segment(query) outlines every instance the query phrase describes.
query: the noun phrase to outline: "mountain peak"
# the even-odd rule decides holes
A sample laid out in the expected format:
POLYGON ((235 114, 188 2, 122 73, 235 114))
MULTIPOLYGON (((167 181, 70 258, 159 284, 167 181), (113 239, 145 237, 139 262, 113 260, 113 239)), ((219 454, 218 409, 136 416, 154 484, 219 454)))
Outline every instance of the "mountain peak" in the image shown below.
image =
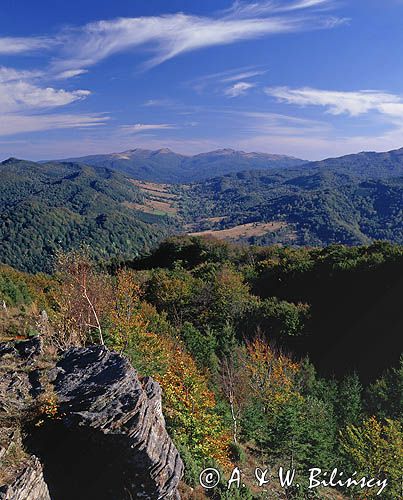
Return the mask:
POLYGON ((173 151, 171 149, 167 148, 162 148, 157 150, 156 149, 155 153, 160 154, 164 154, 173 153, 173 151))
POLYGON ((14 157, 11 157, 1 162, 2 165, 7 165, 12 163, 24 161, 14 157))
MULTIPOLYGON (((233 154, 238 152, 233 149, 229 148, 221 148, 223 149, 218 149, 211 152, 210 155, 211 153, 216 154, 233 154)), ((242 153, 240 150, 239 153, 242 153)))

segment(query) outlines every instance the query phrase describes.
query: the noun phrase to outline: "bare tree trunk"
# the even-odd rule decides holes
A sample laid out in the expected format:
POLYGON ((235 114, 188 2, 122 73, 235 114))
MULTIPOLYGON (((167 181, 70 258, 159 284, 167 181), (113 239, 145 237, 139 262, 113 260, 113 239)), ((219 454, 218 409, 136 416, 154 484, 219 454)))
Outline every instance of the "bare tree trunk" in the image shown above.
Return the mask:
POLYGON ((233 421, 233 439, 235 444, 238 444, 237 435, 237 426, 238 428, 237 421, 237 417, 235 411, 234 404, 234 400, 233 395, 231 395, 230 400, 230 405, 231 413, 233 421))
POLYGON ((97 314, 95 309, 87 293, 86 288, 83 284, 83 295, 84 297, 87 301, 91 309, 95 319, 96 323, 96 327, 99 333, 99 336, 101 345, 105 345, 104 342, 101 325, 97 314))

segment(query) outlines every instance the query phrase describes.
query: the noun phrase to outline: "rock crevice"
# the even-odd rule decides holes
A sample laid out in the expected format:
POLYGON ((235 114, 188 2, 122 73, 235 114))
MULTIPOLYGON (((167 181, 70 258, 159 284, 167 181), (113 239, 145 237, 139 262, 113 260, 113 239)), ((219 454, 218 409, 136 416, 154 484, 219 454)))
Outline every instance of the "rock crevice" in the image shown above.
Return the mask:
POLYGON ((125 358, 100 346, 69 349, 62 354, 57 363, 45 370, 45 376, 48 388, 43 386, 44 370, 39 373, 34 360, 41 355, 40 343, 37 339, 29 342, 0 344, 0 367, 13 358, 18 367, 25 366, 22 378, 14 371, 5 374, 0 385, 0 410, 7 406, 7 398, 17 400, 19 411, 32 403, 51 387, 56 407, 54 418, 47 418, 39 425, 26 425, 25 449, 32 455, 31 460, 17 477, 12 485, 4 485, 4 495, 0 489, 0 499, 49 500, 93 499, 100 500, 123 500, 137 498, 154 500, 168 498, 179 499, 177 488, 183 473, 183 464, 178 452, 166 431, 164 418, 161 409, 161 387, 149 377, 140 380, 135 370, 125 358), (14 492, 16 488, 22 491, 31 483, 40 485, 41 477, 44 487, 42 493, 23 497, 14 492))

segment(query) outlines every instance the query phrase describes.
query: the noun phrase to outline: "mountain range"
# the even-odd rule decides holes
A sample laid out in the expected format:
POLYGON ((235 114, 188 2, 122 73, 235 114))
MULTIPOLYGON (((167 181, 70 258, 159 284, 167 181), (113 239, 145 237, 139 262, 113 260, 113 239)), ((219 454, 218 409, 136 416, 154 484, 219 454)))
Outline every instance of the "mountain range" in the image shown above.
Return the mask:
POLYGON ((135 150, 135 164, 118 161, 111 165, 109 154, 86 158, 99 158, 92 164, 71 161, 33 162, 12 158, 0 163, 0 237, 2 241, 1 262, 28 271, 50 271, 57 253, 88 245, 94 257, 102 260, 132 258, 147 252, 170 234, 212 235, 220 239, 230 239, 247 243, 320 246, 338 243, 352 245, 369 243, 375 240, 385 240, 403 244, 403 149, 384 153, 363 153, 308 163, 285 157, 274 157, 282 166, 269 165, 270 155, 223 150, 185 158, 168 150, 151 151, 135 150), (191 182, 160 183, 160 179, 184 178, 191 178, 197 175, 203 179, 191 182), (229 169, 233 171, 224 175, 215 174, 229 169), (186 176, 184 168, 186 161, 188 166, 186 176), (255 166, 244 169, 245 164, 255 166))
POLYGON ((166 148, 157 150, 135 149, 117 153, 71 158, 62 161, 66 161, 113 169, 123 173, 133 178, 148 181, 167 183, 185 183, 203 180, 213 176, 218 176, 245 170, 268 170, 274 168, 284 168, 293 167, 303 164, 304 160, 282 155, 275 155, 263 153, 247 153, 243 151, 237 151, 230 149, 223 149, 190 156, 179 154, 166 148))
POLYGON ((182 199, 182 213, 195 234, 206 234, 218 237, 229 237, 257 244, 325 245, 333 243, 354 244, 367 244, 374 240, 388 240, 403 244, 403 149, 382 153, 366 152, 304 164, 299 166, 265 171, 245 171, 208 179, 176 190, 182 199))

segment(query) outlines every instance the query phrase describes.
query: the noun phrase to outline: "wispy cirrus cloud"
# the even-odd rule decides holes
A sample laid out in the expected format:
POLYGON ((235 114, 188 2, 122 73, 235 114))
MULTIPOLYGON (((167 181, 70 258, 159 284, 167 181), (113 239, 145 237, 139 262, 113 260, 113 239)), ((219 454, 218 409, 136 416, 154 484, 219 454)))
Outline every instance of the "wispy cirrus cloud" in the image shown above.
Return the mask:
POLYGON ((145 107, 173 107, 177 105, 178 104, 176 100, 164 98, 162 99, 150 99, 143 103, 144 108, 145 107))
POLYGON ((346 154, 364 150, 383 150, 401 147, 401 139, 403 135, 403 95, 373 90, 344 91, 316 89, 308 87, 297 88, 283 87, 269 87, 265 89, 267 95, 276 99, 281 102, 298 107, 313 107, 322 108, 323 113, 317 123, 291 122, 283 126, 282 122, 257 118, 255 136, 249 139, 250 144, 276 148, 283 148, 293 154, 311 159, 317 159, 328 156, 331 150, 333 156, 346 154), (337 116, 346 115, 341 123, 337 120, 337 116), (348 133, 349 127, 353 127, 354 133, 348 133))
POLYGON ((73 69, 71 70, 67 70, 60 73, 54 76, 54 79, 59 80, 63 80, 76 77, 82 75, 89 72, 87 71, 89 70, 81 69, 73 69))
POLYGON ((136 123, 138 124, 128 125, 123 125, 119 128, 126 133, 135 133, 133 134, 141 133, 149 131, 158 130, 168 130, 177 128, 178 127, 172 124, 146 124, 136 123))
MULTIPOLYGON (((221 93, 229 89, 225 84, 247 80, 266 74, 268 70, 263 68, 260 66, 247 66, 243 67, 234 68, 230 70, 202 75, 185 83, 187 85, 193 88, 196 92, 201 93, 208 87, 214 87, 221 93)), ((257 84, 253 83, 254 87, 257 84)))
POLYGON ((39 70, 16 70, 18 69, 2 66, 0 66, 0 84, 6 83, 26 80, 31 79, 35 79, 43 76, 43 72, 39 70))
POLYGON ((0 55, 15 55, 32 52, 40 50, 49 49, 53 47, 58 44, 57 38, 51 37, 0 37, 0 55))
POLYGON ((221 82, 226 83, 231 82, 248 79, 251 78, 258 76, 263 75, 268 72, 266 71, 268 70, 256 70, 252 71, 247 71, 235 74, 231 76, 225 77, 220 80, 221 82))
POLYGON ((145 63, 145 68, 150 68, 184 53, 208 47, 230 44, 238 41, 255 39, 260 37, 296 31, 309 27, 302 20, 291 17, 236 19, 221 19, 191 16, 182 13, 157 17, 129 18, 122 18, 109 21, 99 21, 63 34, 68 42, 56 66, 63 68, 87 68, 108 57, 120 52, 137 49, 146 46, 148 50, 154 52, 154 56, 145 63))
MULTIPOLYGON (((143 68, 148 69, 180 55, 205 48, 221 46, 271 36, 308 30, 332 28, 344 20, 328 16, 325 7, 329 7, 335 3, 330 0, 286 0, 280 3, 264 0, 251 3, 235 2, 230 12, 216 12, 208 16, 198 16, 181 13, 144 17, 121 18, 91 22, 82 26, 65 28, 53 35, 38 37, 0 37, 0 54, 14 55, 40 52, 41 56, 49 56, 48 61, 41 70, 20 71, 10 68, 0 69, 0 112, 11 116, 17 125, 12 130, 23 131, 23 123, 27 124, 27 131, 32 130, 32 119, 37 119, 43 128, 47 122, 50 127, 62 127, 63 123, 58 112, 53 121, 50 117, 51 109, 56 110, 87 98, 92 94, 89 90, 57 88, 56 81, 78 77, 100 62, 117 54, 140 51, 147 56, 143 68), (40 121, 39 116, 45 117, 40 121)), ((244 94, 257 83, 248 80, 264 73, 263 69, 250 67, 244 70, 222 75, 220 93, 224 92, 229 97, 236 97, 244 94)), ((77 116, 77 123, 100 125, 106 120, 92 119, 90 115, 77 116)), ((66 111, 65 127, 73 126, 72 114, 66 111)), ((148 125, 136 124, 131 126, 134 133, 145 129, 135 128, 148 125)), ((160 130, 173 126, 167 123, 159 123, 160 130)))
POLYGON ((255 87, 255 84, 248 82, 238 82, 233 85, 225 90, 224 93, 226 96, 232 98, 241 96, 246 94, 251 88, 255 87))
POLYGON ((149 17, 123 18, 93 22, 83 26, 66 30, 58 35, 58 40, 63 42, 56 66, 65 70, 87 68, 117 53, 144 48, 154 54, 145 64, 144 68, 150 68, 184 53, 205 48, 293 32, 315 29, 328 29, 343 21, 342 18, 328 17, 324 8, 334 6, 335 0, 306 0, 275 2, 264 0, 252 3, 236 1, 229 10, 208 17, 189 15, 182 13, 149 17), (304 11, 304 15, 300 16, 298 11, 304 11))
POLYGON ((236 0, 230 8, 224 11, 228 16, 239 17, 245 17, 258 16, 291 12, 310 9, 318 9, 325 10, 330 9, 336 6, 337 0, 307 0, 285 1, 263 0, 252 2, 248 2, 244 0, 236 0))
POLYGON ((37 114, 33 115, 19 114, 9 114, 4 117, 5 119, 0 120, 0 136, 9 136, 22 133, 43 131, 59 129, 86 128, 101 126, 105 124, 109 118, 105 115, 101 114, 66 114, 61 113, 57 114, 37 114))
POLYGON ((0 54, 17 54, 41 50, 53 49, 55 56, 54 71, 65 72, 66 78, 82 73, 85 69, 117 53, 143 48, 154 54, 145 64, 145 68, 150 68, 179 55, 188 52, 214 46, 225 45, 241 41, 305 30, 330 28, 346 20, 342 18, 329 17, 323 11, 335 5, 335 0, 305 0, 276 2, 265 0, 253 2, 235 1, 231 8, 226 11, 208 16, 197 16, 181 13, 166 15, 95 21, 82 26, 66 28, 55 35, 39 37, 0 37, 0 54), (309 15, 300 16, 298 11, 303 11, 309 15))
POLYGON ((403 97, 395 94, 379 91, 370 90, 352 91, 341 91, 316 89, 307 87, 294 89, 287 87, 266 87, 265 94, 276 98, 280 101, 301 106, 320 106, 325 108, 327 112, 335 115, 346 114, 353 116, 357 116, 375 111, 390 117, 402 117, 403 122, 403 97))

